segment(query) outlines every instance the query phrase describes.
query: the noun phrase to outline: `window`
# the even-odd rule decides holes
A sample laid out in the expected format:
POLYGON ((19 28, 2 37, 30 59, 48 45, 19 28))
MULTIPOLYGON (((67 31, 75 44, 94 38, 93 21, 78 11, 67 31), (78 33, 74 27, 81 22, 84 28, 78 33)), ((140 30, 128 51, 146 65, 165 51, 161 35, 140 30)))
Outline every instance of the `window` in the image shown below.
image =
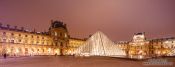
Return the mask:
POLYGON ((25 37, 28 37, 26 34, 25 37))
POLYGON ((36 37, 39 38, 39 36, 36 37))
POLYGON ((44 53, 44 49, 42 49, 43 51, 44 53))
POLYGON ((63 47, 63 44, 62 41, 60 46, 63 47))
POLYGON ((31 37, 33 38, 33 34, 31 37))
POLYGON ((21 42, 21 39, 19 39, 18 42, 21 42))
POLYGON ((11 40, 11 43, 14 43, 14 40, 11 40))
POLYGON ((6 32, 3 32, 3 35, 6 35, 6 32))
POLYGON ((31 44, 34 44, 34 41, 31 41, 31 44))
POLYGON ((57 33, 57 32, 55 32, 55 36, 59 35, 57 33))
POLYGON ((14 36, 14 33, 11 33, 12 36, 14 36))
POLYGON ((38 40, 37 43, 38 44, 39 44, 38 40))
POLYGON ((20 48, 18 48, 19 52, 22 52, 22 49, 20 48))
POLYGON ((21 36, 21 34, 18 35, 21 36))
POLYGON ((32 47, 31 51, 34 52, 34 49, 32 47))
POLYGON ((28 48, 25 48, 25 52, 28 53, 28 48))
POLYGON ((25 43, 28 43, 28 40, 25 40, 25 43))
POLYGON ((60 33, 60 36, 62 36, 62 33, 60 33))
POLYGON ((57 42, 55 44, 57 47, 57 42))
POLYGON ((6 42, 6 39, 3 39, 3 42, 6 42))
POLYGON ((66 39, 67 35, 65 32, 65 37, 66 39))

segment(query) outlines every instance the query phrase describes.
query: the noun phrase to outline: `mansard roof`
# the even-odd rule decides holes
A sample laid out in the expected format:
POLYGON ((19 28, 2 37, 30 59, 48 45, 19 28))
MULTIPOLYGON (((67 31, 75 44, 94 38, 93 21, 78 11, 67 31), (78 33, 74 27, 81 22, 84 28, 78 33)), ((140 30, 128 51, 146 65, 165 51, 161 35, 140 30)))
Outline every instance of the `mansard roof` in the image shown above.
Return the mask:
POLYGON ((23 27, 19 28, 21 29, 17 28, 17 26, 14 26, 12 27, 8 24, 5 26, 2 25, 2 23, 0 23, 0 30, 6 30, 20 32, 29 33, 33 34, 37 34, 41 35, 39 34, 44 35, 48 35, 48 32, 36 32, 35 30, 33 31, 28 30, 23 27))
POLYGON ((52 21, 52 25, 51 23, 52 27, 51 25, 52 28, 57 28, 61 27, 65 29, 67 29, 66 26, 67 25, 60 21, 55 20, 57 21, 52 21))

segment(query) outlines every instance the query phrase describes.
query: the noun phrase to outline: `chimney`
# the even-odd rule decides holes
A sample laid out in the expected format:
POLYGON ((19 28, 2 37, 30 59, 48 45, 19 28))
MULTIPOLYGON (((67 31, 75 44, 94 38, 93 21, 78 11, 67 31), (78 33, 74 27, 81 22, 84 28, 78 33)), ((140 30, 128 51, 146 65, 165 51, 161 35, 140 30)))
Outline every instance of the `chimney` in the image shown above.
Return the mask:
POLYGON ((14 26, 14 29, 17 30, 17 26, 14 26))
POLYGON ((89 36, 89 39, 92 35, 91 33, 89 36))
POLYGON ((24 31, 24 27, 21 27, 21 30, 24 31))
POLYGON ((65 28, 67 25, 68 24, 64 24, 65 28))
POLYGON ((51 23, 51 28, 55 27, 53 25, 54 22, 52 18, 51 23))
POLYGON ((8 23, 7 26, 8 30, 10 27, 10 25, 8 23))
POLYGON ((53 20, 51 20, 51 23, 53 23, 53 20))
POLYGON ((34 28, 33 33, 36 33, 36 29, 35 30, 34 28))

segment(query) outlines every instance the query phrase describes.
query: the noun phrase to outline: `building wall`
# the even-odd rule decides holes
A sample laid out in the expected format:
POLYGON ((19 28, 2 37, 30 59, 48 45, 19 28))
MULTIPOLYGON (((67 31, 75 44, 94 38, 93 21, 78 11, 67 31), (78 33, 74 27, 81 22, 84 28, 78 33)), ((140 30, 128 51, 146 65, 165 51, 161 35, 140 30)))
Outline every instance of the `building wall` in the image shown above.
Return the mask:
POLYGON ((153 49, 151 50, 152 52, 151 53, 155 56, 171 56, 175 55, 175 51, 174 53, 175 48, 175 44, 174 41, 175 43, 175 38, 166 38, 162 39, 157 39, 149 41, 152 43, 150 43, 151 47, 150 49, 153 49))
POLYGON ((133 58, 137 58, 152 57, 167 56, 175 56, 175 38, 165 38, 157 39, 147 40, 145 37, 145 35, 140 33, 141 34, 137 34, 133 36, 133 40, 132 41, 124 42, 119 42, 115 44, 119 46, 116 47, 118 47, 125 50, 128 56, 128 57, 133 58))
POLYGON ((21 56, 36 55, 50 55, 59 54, 59 48, 58 50, 57 46, 53 45, 53 41, 51 37, 47 35, 41 34, 32 33, 28 32, 18 31, 6 29, 0 29, 0 55, 4 54, 5 53, 11 56, 21 56))
POLYGON ((73 55, 73 52, 79 47, 83 45, 84 42, 85 44, 85 39, 80 39, 74 38, 70 38, 69 41, 68 48, 66 53, 68 54, 66 55, 73 55))

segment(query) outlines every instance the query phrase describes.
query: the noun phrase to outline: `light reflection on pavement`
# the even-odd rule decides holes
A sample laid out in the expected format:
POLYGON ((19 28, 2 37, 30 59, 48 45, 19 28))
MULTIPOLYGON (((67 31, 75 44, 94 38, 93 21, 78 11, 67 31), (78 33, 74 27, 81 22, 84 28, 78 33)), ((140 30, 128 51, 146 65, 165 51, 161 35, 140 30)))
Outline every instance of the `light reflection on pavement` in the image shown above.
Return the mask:
MULTIPOLYGON (((148 60, 141 60, 139 61, 135 60, 121 59, 117 58, 101 57, 79 57, 63 56, 56 56, 58 57, 52 56, 34 56, 36 57, 32 56, 34 57, 28 57, 12 58, 2 59, 1 57, 0 62, 0 67, 2 66, 3 67, 163 67, 163 66, 158 65, 156 66, 147 66, 143 65, 143 61, 144 62, 148 60)), ((175 58, 165 58, 171 61, 172 63, 173 61, 173 65, 169 65, 165 66, 164 67, 173 67, 175 62, 175 61, 172 60, 175 60, 175 58)))

